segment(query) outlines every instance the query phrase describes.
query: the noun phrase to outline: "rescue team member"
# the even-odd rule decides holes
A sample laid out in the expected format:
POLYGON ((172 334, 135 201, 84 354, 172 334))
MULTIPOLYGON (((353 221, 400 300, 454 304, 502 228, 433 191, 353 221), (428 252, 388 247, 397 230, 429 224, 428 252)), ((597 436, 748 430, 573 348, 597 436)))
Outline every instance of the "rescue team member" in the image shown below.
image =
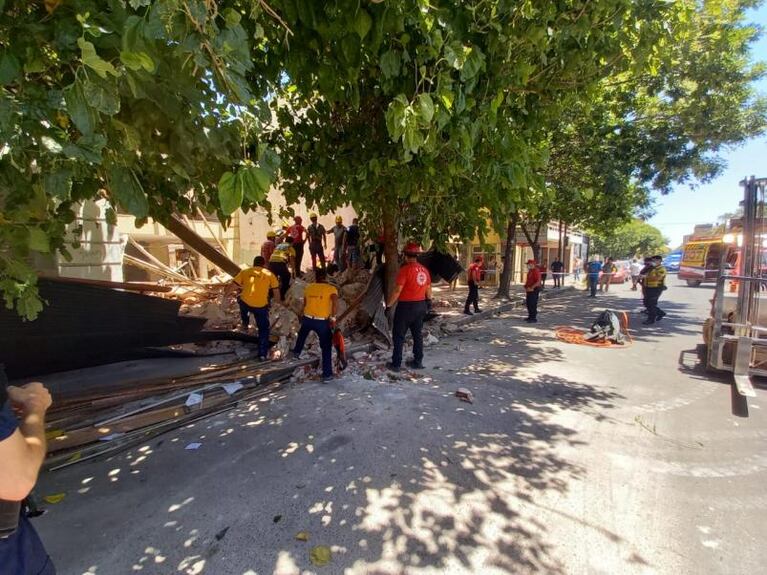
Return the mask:
POLYGON ((233 278, 233 283, 241 287, 241 292, 237 300, 239 305, 243 329, 247 332, 249 325, 249 315, 253 313, 258 329, 258 360, 265 360, 268 356, 270 327, 269 312, 269 300, 270 292, 277 303, 281 303, 281 294, 277 277, 265 267, 265 259, 261 256, 257 256, 254 260, 253 267, 243 270, 233 278))
POLYGON ((301 267, 304 250, 304 246, 306 239, 306 229, 302 224, 302 219, 299 215, 294 218, 294 225, 290 226, 287 231, 288 236, 293 237, 293 247, 295 251, 294 277, 301 277, 301 267))
POLYGON ((640 276, 639 283, 641 284, 642 302, 645 308, 640 311, 640 313, 647 314, 646 303, 646 299, 645 281, 647 274, 652 268, 652 258, 647 256, 644 260, 644 264, 640 272, 640 276))
POLYGON ((536 265, 536 261, 530 258, 527 262, 528 272, 524 286, 526 293, 526 304, 528 315, 525 321, 529 323, 537 323, 537 309, 540 291, 542 287, 542 275, 540 271, 540 267, 536 265))
POLYGON ((11 575, 55 575, 56 570, 37 533, 24 512, 22 501, 29 495, 37 480, 39 470, 46 454, 45 415, 52 402, 51 395, 41 383, 31 383, 22 387, 8 386, 4 371, 0 365, 0 532, 0 573, 11 575))
POLYGON ((306 286, 305 290, 301 325, 293 352, 295 358, 299 359, 309 333, 313 331, 318 335, 322 356, 322 380, 326 383, 333 378, 332 357, 332 333, 331 324, 335 323, 338 301, 338 289, 326 282, 326 270, 318 269, 315 275, 316 281, 306 286))
POLYGON ((347 230, 343 223, 343 218, 340 216, 336 216, 335 221, 335 225, 326 233, 330 234, 332 233, 334 237, 334 252, 333 261, 341 272, 345 271, 346 265, 344 254, 345 254, 345 246, 347 230))
POLYGON ((318 223, 318 215, 313 212, 310 216, 311 223, 307 229, 307 235, 309 243, 309 247, 313 269, 317 270, 317 260, 319 258, 320 266, 324 270, 326 266, 325 257, 325 252, 327 245, 326 231, 323 225, 318 223))
POLYGON ((652 257, 651 268, 647 273, 644 280, 645 304, 647 311, 648 319, 642 323, 648 325, 652 324, 662 319, 667 314, 658 307, 658 300, 662 293, 666 288, 665 284, 666 270, 662 263, 662 256, 658 255, 652 257))
POLYGON ((276 241, 276 233, 273 231, 268 231, 266 237, 266 241, 262 244, 261 249, 261 255, 267 263, 270 261, 271 256, 275 249, 277 244, 276 241))
POLYGON ((290 286, 291 274, 290 268, 295 269, 295 261, 296 253, 293 247, 293 238, 290 236, 286 236, 285 241, 277 245, 269 261, 269 270, 278 277, 279 281, 281 297, 284 299, 290 286))
POLYGON ((393 371, 399 371, 401 367, 403 348, 406 334, 409 329, 413 338, 413 348, 414 360, 406 362, 406 366, 416 369, 423 369, 423 336, 422 332, 423 324, 428 308, 427 300, 431 300, 431 279, 428 270, 417 262, 417 256, 421 251, 421 246, 412 242, 406 245, 404 250, 405 264, 401 267, 397 276, 395 288, 387 302, 387 309, 397 304, 393 322, 393 353, 391 362, 386 367, 393 371))
POLYGON ((475 313, 479 313, 481 311, 478 306, 479 298, 479 287, 481 272, 482 256, 476 256, 474 262, 469 267, 467 273, 469 292, 467 299, 465 303, 464 314, 473 315, 469 307, 473 304, 475 313))
POLYGON ((360 231, 357 218, 354 218, 347 231, 346 238, 346 265, 354 269, 358 269, 360 265, 360 260, 361 256, 360 251, 360 231))
POLYGON ((597 260, 592 260, 586 265, 588 288, 590 292, 590 297, 596 297, 597 290, 601 269, 602 271, 602 263, 597 260))
POLYGON ((550 268, 553 276, 554 288, 558 288, 562 287, 563 283, 564 275, 564 263, 557 258, 554 262, 551 263, 550 268))

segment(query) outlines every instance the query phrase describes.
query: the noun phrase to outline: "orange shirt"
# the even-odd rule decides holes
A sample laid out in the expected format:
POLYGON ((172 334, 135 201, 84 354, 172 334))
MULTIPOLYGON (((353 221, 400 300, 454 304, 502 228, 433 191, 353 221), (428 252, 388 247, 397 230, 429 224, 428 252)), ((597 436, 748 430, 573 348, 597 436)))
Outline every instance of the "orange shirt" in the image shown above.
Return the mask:
POLYGON ((396 284, 403 287, 398 300, 407 302, 418 301, 422 301, 426 299, 427 290, 431 284, 431 279, 428 271, 425 267, 418 263, 408 263, 401 267, 397 276, 396 284))

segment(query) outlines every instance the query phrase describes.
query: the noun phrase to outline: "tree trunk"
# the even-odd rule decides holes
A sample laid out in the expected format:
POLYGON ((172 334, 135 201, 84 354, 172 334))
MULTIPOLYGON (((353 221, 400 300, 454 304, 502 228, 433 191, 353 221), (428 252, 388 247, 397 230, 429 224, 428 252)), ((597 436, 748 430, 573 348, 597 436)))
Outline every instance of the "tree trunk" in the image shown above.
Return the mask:
POLYGON ((563 222, 559 219, 558 226, 558 242, 557 257, 558 261, 563 262, 563 222))
POLYGON ((395 206, 388 204, 383 205, 382 221, 384 234, 384 255, 385 261, 384 284, 384 288, 387 300, 394 288, 399 267, 398 254, 398 228, 397 211, 395 206))
POLYGON ((242 269, 226 255, 221 253, 195 232, 184 224, 179 218, 171 214, 167 220, 162 222, 167 229, 174 234, 192 249, 204 257, 224 271, 233 276, 237 275, 242 269))
POLYGON ((536 225, 535 233, 534 238, 530 233, 525 223, 521 224, 522 229, 531 248, 533 253, 533 259, 540 264, 540 249, 539 238, 542 225, 542 221, 538 221, 536 225))
POLYGON ((511 299, 510 292, 510 286, 514 266, 516 238, 516 229, 519 216, 519 212, 514 212, 510 218, 507 227, 507 233, 504 251, 504 261, 502 273, 500 278, 498 290, 493 299, 511 299))

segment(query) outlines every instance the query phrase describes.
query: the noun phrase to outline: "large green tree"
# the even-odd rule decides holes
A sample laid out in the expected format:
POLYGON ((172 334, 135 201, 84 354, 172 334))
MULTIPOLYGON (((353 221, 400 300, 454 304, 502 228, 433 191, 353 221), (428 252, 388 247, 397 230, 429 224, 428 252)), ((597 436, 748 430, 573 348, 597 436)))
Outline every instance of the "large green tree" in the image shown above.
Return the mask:
POLYGON ((283 156, 283 188, 288 199, 303 198, 327 212, 348 202, 384 228, 389 275, 394 272, 399 225, 403 214, 420 213, 420 239, 442 240, 452 233, 468 237, 484 224, 484 207, 493 212, 521 197, 534 182, 534 168, 544 162, 546 150, 539 145, 542 127, 553 124, 570 99, 587 96, 592 85, 615 71, 615 65, 654 59, 653 52, 663 42, 665 21, 675 9, 673 4, 653 1, 629 2, 619 0, 548 2, 544 3, 485 0, 426 2, 399 0, 371 4, 340 0, 334 3, 284 0, 271 3, 294 33, 289 42, 268 46, 269 56, 285 63, 285 81, 275 100, 278 118, 273 140, 283 156))
POLYGON ((614 229, 598 229, 591 232, 590 236, 592 240, 591 248, 593 252, 604 256, 619 259, 632 258, 638 256, 651 256, 668 251, 668 241, 657 228, 640 220, 633 220, 614 229))
MULTIPOLYGON (((621 72, 602 79, 588 97, 575 101, 547 131, 546 138, 549 159, 540 173, 545 183, 545 191, 540 189, 522 221, 527 229, 536 230, 550 217, 584 229, 611 230, 637 215, 645 215, 652 211, 652 192, 668 193, 674 184, 696 184, 710 180, 722 171, 720 151, 765 131, 765 101, 755 93, 754 82, 764 75, 764 64, 752 61, 750 50, 760 30, 746 20, 746 12, 758 2, 748 1, 712 0, 702 3, 678 3, 674 21, 669 21, 667 42, 658 51, 658 58, 639 66, 633 63, 621 72)), ((508 284, 503 281, 498 295, 508 295, 508 284)))
POLYGON ((262 97, 267 88, 263 63, 252 57, 252 48, 264 42, 260 2, 214 2, 199 0, 82 0, 37 2, 0 0, 0 289, 8 307, 15 305, 22 314, 33 319, 42 307, 36 292, 36 275, 29 262, 34 253, 61 252, 66 258, 68 245, 77 245, 77 233, 67 236, 77 202, 104 197, 112 207, 107 216, 114 221, 116 208, 134 215, 140 224, 149 217, 164 220, 169 214, 190 212, 197 205, 224 218, 241 205, 262 202, 279 160, 256 139, 264 123, 272 118, 262 97))

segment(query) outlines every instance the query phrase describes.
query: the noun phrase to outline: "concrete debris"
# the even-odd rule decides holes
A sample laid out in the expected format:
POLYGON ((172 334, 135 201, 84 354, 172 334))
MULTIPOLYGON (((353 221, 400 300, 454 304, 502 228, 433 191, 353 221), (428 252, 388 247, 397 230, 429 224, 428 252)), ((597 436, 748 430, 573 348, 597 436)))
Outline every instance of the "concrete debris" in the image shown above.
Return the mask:
POLYGON ((353 359, 358 362, 366 360, 370 357, 368 353, 363 351, 361 351, 353 354, 353 359))
POLYGON ((460 388, 455 392, 455 396, 461 400, 469 403, 473 403, 473 393, 465 388, 460 388))
POLYGON ((304 294, 305 289, 308 283, 300 279, 295 279, 291 285, 286 295, 284 304, 296 314, 300 314, 303 306, 304 294))
POLYGON ((340 291, 341 297, 349 302, 353 302, 354 301, 365 292, 366 287, 365 283, 357 282, 359 283, 351 283, 346 285, 342 287, 340 291))
POLYGON ((431 333, 427 333, 427 334, 424 338, 424 345, 428 347, 429 346, 439 343, 439 339, 431 333))

